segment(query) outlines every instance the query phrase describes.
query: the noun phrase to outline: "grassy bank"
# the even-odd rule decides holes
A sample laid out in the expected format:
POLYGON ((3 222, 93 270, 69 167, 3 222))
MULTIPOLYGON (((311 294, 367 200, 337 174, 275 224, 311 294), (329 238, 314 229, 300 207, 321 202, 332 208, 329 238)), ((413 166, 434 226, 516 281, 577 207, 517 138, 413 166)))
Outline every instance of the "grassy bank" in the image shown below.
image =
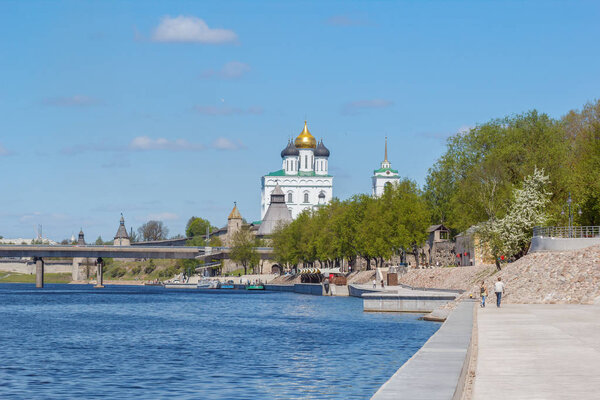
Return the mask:
MULTIPOLYGON (((24 274, 12 272, 0 272, 0 283, 36 283, 36 274, 24 274)), ((71 273, 44 273, 44 283, 67 283, 71 282, 71 273)))

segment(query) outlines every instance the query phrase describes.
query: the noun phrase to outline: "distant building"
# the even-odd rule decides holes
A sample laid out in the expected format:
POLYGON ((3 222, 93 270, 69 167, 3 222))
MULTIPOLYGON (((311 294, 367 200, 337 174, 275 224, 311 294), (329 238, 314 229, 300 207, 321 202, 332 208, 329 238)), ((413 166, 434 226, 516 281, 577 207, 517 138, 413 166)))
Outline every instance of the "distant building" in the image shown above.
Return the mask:
POLYGON ((442 224, 437 225, 433 225, 428 228, 428 237, 426 245, 424 246, 424 250, 428 258, 429 265, 434 266, 444 266, 453 265, 457 262, 454 257, 454 243, 450 239, 450 230, 442 224))
POLYGON ((77 245, 85 245, 84 233, 83 232, 81 228, 80 231, 78 235, 78 238, 77 245))
POLYGON ((285 195, 280 186, 276 184, 275 188, 271 194, 271 201, 266 213, 258 229, 257 235, 262 236, 267 236, 272 234, 278 225, 290 223, 292 220, 292 215, 285 202, 285 195))
POLYGON ((131 243, 130 238, 125 227, 124 219, 123 214, 121 214, 120 223, 118 230, 114 238, 114 246, 129 246, 131 243))
POLYGON ((304 210, 311 210, 330 202, 333 196, 332 188, 333 178, 328 172, 328 159, 331 153, 324 145, 322 140, 318 143, 309 131, 305 120, 304 129, 294 142, 288 140, 288 145, 281 151, 282 169, 268 174, 262 177, 261 200, 261 220, 264 218, 271 201, 271 195, 278 184, 285 195, 285 202, 294 219, 304 210))
POLYGON ((398 184, 400 180, 399 176, 398 171, 391 168, 391 164, 388 160, 387 143, 387 136, 385 142, 385 153, 384 158, 379 169, 373 171, 372 182, 372 195, 376 197, 382 196, 387 185, 393 185, 398 184))

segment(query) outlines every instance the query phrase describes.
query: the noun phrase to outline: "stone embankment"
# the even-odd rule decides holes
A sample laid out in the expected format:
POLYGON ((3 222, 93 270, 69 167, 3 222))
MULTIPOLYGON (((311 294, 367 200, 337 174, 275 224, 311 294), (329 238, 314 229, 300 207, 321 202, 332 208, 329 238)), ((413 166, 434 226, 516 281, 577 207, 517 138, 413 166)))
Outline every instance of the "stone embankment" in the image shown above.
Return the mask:
POLYGON ((411 270, 401 277, 401 283, 419 287, 463 289, 467 291, 453 301, 433 312, 432 316, 441 319, 462 300, 471 296, 479 298, 479 287, 481 280, 485 281, 489 296, 489 301, 494 302, 494 284, 500 276, 505 284, 505 292, 503 296, 503 303, 510 304, 589 304, 600 303, 600 245, 583 249, 568 251, 531 253, 513 263, 504 264, 500 272, 492 265, 473 267, 437 268, 426 270, 411 270))

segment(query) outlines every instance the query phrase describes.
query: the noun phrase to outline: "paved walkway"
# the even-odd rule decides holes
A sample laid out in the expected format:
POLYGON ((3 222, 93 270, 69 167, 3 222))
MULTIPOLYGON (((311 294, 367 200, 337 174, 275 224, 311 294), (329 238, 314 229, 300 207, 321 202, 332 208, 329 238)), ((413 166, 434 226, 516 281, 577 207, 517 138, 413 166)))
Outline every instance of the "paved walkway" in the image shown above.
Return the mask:
POLYGON ((600 306, 578 305, 503 305, 501 309, 496 308, 494 298, 487 307, 478 311, 478 357, 473 393, 473 400, 514 399, 540 400, 565 399, 600 399, 600 306))
POLYGON ((471 337, 473 322, 473 302, 463 301, 457 307, 441 327, 412 358, 407 361, 373 396, 371 400, 393 400, 397 399, 416 400, 451 400, 462 382, 461 377, 471 337))

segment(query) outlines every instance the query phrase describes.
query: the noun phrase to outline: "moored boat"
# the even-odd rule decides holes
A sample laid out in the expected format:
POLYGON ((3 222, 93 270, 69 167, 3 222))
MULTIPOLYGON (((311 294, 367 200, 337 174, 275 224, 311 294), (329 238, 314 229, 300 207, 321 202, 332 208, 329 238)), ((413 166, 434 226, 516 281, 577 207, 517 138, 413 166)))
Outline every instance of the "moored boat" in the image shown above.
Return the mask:
POLYGON ((199 289, 219 289, 221 285, 219 281, 213 280, 203 280, 198 282, 197 287, 199 289))
POLYGON ((265 288, 263 284, 254 284, 250 285, 246 285, 246 290, 265 290, 265 288))

